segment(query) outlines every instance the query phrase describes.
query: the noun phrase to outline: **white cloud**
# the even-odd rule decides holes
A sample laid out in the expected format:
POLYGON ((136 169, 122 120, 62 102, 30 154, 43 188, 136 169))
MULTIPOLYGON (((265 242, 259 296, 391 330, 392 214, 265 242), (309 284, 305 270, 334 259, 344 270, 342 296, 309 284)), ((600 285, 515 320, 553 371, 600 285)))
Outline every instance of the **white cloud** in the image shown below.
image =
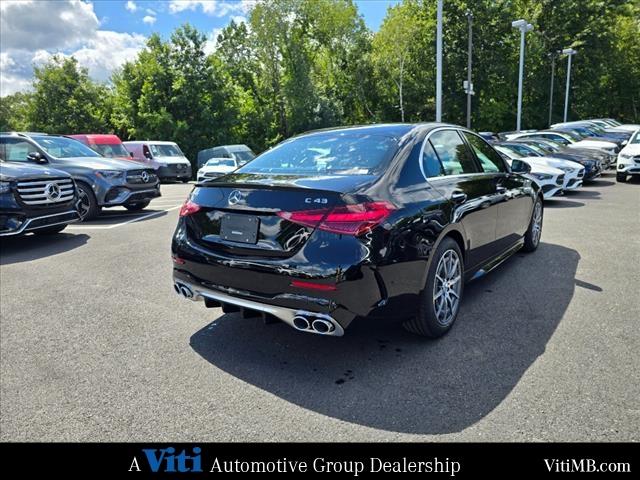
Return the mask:
POLYGON ((0 19, 0 43, 3 51, 14 49, 27 50, 31 51, 41 48, 69 48, 79 45, 83 41, 95 35, 100 23, 93 9, 93 4, 79 0, 55 1, 54 2, 26 1, 22 2, 4 1, 0 3, 1 12, 0 19))
POLYGON ((258 0, 225 1, 215 0, 171 0, 169 4, 169 11, 175 14, 187 10, 194 11, 200 9, 207 15, 219 17, 223 17, 231 13, 247 13, 258 0))
POLYGON ((154 16, 148 15, 143 17, 142 21, 146 24, 152 25, 156 22, 157 18, 154 16))
POLYGON ((138 7, 134 1, 130 0, 128 1, 127 1, 125 5, 125 9, 133 13, 137 11, 138 7))
POLYGON ((147 7, 146 12, 149 15, 156 16, 156 11, 152 10, 154 9, 148 8, 147 7))
POLYGON ((223 28, 214 28, 208 36, 203 48, 205 54, 208 55, 212 54, 216 50, 217 44, 217 38, 222 32, 223 28))

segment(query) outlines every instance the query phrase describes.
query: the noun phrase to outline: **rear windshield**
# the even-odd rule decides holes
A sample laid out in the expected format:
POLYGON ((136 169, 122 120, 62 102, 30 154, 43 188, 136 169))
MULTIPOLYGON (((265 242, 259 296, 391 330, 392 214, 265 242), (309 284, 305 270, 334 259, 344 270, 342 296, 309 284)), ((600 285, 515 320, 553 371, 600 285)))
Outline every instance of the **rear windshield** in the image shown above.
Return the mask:
POLYGON ((163 144, 151 144, 150 147, 151 152, 154 157, 182 157, 183 154, 177 145, 163 144))
POLYGON ((381 170, 397 149, 399 143, 395 138, 383 135, 328 133, 305 136, 285 141, 272 149, 262 154, 249 163, 239 169, 237 173, 267 173, 305 175, 369 175, 381 170))
POLYGON ((130 157, 129 153, 122 144, 93 144, 89 147, 101 155, 107 157, 130 157))

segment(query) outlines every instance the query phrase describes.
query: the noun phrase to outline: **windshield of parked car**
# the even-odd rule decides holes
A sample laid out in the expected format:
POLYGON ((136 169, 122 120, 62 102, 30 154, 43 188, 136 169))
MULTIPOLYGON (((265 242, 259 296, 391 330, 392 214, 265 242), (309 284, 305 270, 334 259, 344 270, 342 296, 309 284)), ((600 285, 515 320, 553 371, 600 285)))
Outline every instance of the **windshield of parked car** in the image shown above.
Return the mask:
POLYGON ((103 156, 108 157, 130 157, 129 153, 123 145, 114 143, 115 144, 92 144, 90 148, 91 148, 98 153, 103 156))
POLYGON ((34 136, 33 139, 45 152, 55 158, 93 157, 100 157, 100 155, 80 142, 69 138, 49 136, 34 136))
POLYGON ((232 155, 237 159, 240 166, 245 164, 255 158, 255 154, 254 154, 250 151, 242 150, 244 151, 238 151, 232 152, 232 155))
POLYGON ((213 167, 211 166, 231 167, 235 167, 235 161, 232 159, 212 159, 208 161, 207 160, 206 166, 213 167))
POLYGON ((640 130, 639 130, 637 131, 636 131, 632 138, 629 141, 630 144, 640 144, 640 130))
POLYGON ((150 147, 151 152, 154 157, 180 157, 184 156, 183 154, 177 145, 165 144, 151 144, 150 147))
POLYGON ((260 173, 326 175, 368 175, 380 170, 395 152, 398 146, 398 141, 393 137, 378 135, 334 132, 336 133, 315 134, 288 140, 257 157, 252 161, 239 169, 237 173, 260 173))
POLYGON ((523 158, 523 155, 522 155, 516 151, 508 147, 501 145, 494 145, 494 148, 498 151, 506 155, 510 158, 512 159, 516 159, 523 158))

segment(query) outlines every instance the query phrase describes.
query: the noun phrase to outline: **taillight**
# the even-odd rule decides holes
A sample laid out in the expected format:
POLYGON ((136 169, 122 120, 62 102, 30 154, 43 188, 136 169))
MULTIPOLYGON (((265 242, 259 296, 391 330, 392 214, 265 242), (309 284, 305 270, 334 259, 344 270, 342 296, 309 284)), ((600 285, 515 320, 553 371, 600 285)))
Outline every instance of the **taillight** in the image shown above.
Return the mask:
POLYGON ((200 205, 196 204, 197 203, 190 201, 192 200, 187 200, 182 206, 180 209, 179 214, 180 217, 188 216, 194 214, 200 210, 201 209, 200 205))
POLYGON ((278 212, 279 216, 294 223, 336 233, 357 236, 369 231, 389 216, 394 207, 387 202, 369 202, 360 204, 340 206, 330 209, 321 209, 292 212, 278 212))

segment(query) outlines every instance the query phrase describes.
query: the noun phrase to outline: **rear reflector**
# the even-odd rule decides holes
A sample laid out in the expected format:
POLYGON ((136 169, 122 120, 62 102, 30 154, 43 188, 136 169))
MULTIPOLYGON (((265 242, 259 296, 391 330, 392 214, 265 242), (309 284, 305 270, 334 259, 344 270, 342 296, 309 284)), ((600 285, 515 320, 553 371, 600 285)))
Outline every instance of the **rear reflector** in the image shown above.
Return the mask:
POLYGON ((337 290, 336 285, 331 285, 305 281, 297 280, 293 280, 290 284, 290 286, 300 288, 312 290, 323 291, 333 291, 337 290))
POLYGON ((292 212, 278 212, 279 216, 294 223, 336 233, 357 236, 369 231, 389 216, 394 207, 386 202, 369 202, 360 204, 340 206, 330 209, 321 209, 292 212))
POLYGON ((181 258, 176 256, 172 256, 172 258, 173 262, 179 265, 183 265, 186 263, 184 259, 181 258))
POLYGON ((200 205, 199 205, 195 203, 190 200, 187 200, 182 206, 180 210, 179 215, 181 217, 188 216, 194 214, 200 210, 201 209, 200 205))

